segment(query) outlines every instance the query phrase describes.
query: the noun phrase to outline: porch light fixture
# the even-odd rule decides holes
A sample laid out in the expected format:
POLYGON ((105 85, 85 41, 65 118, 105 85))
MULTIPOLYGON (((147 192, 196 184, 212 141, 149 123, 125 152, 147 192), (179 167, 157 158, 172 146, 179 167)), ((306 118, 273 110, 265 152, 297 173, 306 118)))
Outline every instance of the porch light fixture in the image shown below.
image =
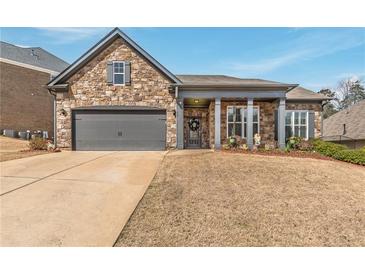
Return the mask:
POLYGON ((199 99, 194 99, 194 103, 197 103, 195 104, 199 103, 199 99))
POLYGON ((60 111, 63 116, 67 116, 67 111, 65 109, 61 109, 60 111))

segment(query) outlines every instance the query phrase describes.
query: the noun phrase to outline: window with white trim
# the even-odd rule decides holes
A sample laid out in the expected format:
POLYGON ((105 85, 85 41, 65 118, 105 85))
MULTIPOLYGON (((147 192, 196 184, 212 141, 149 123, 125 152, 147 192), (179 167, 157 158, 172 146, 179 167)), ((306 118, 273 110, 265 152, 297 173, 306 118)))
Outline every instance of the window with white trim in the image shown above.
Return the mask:
MULTIPOLYGON (((241 106, 228 106, 227 109, 227 137, 236 135, 242 137, 242 138, 246 138, 247 126, 247 107, 241 106)), ((253 110, 253 135, 260 132, 259 131, 259 107, 254 105, 253 110)))
POLYGON ((125 83, 125 63, 123 62, 118 61, 114 61, 113 64, 113 84, 116 85, 124 85, 125 83))
POLYGON ((300 110, 302 111, 286 111, 285 126, 285 136, 287 139, 291 137, 300 137, 306 139, 308 139, 308 111, 300 110))

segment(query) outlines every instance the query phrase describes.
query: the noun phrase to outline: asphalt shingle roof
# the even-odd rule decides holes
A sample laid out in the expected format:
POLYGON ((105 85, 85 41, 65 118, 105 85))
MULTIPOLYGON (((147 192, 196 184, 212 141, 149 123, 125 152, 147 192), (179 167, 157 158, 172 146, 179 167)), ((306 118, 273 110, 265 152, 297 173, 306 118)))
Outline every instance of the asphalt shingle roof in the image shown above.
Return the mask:
POLYGON ((176 75, 182 82, 183 84, 188 85, 209 85, 220 84, 225 85, 223 84, 232 85, 247 84, 258 85, 262 84, 273 85, 285 85, 287 84, 277 82, 259 79, 255 79, 239 78, 230 76, 222 75, 176 75))
MULTIPOLYGON (((279 86, 287 85, 290 86, 290 84, 288 84, 267 80, 260 79, 240 78, 230 76, 222 75, 175 75, 180 79, 184 85, 205 85, 209 86, 214 85, 242 85, 263 86, 267 85, 274 86, 278 85, 279 86)), ((292 100, 326 100, 330 99, 326 96, 304 88, 298 86, 291 90, 287 94, 287 99, 292 100)))
POLYGON ((326 96, 315 92, 304 88, 299 86, 290 91, 286 94, 287 98, 288 99, 293 100, 316 100, 314 99, 322 100, 326 100, 330 99, 326 96))
POLYGON ((354 105, 331 116, 323 121, 323 137, 330 137, 334 136, 343 135, 343 125, 346 124, 346 132, 345 136, 349 137, 353 139, 360 140, 365 139, 365 100, 363 100, 358 103, 354 105))
POLYGON ((46 69, 57 72, 63 71, 69 64, 61 59, 39 47, 28 47, 30 48, 21 47, 1 41, 0 42, 0 58, 8 59, 14 61, 46 69))

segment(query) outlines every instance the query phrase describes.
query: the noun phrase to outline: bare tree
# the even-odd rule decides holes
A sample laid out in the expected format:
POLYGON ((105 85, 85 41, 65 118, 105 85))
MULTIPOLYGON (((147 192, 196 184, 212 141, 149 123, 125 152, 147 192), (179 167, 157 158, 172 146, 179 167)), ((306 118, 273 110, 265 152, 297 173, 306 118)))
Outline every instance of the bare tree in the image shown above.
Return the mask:
POLYGON ((344 79, 339 82, 337 87, 334 92, 336 98, 333 102, 337 110, 342 110, 360 101, 365 99, 365 93, 363 84, 361 80, 357 79, 347 78, 348 79, 344 79))

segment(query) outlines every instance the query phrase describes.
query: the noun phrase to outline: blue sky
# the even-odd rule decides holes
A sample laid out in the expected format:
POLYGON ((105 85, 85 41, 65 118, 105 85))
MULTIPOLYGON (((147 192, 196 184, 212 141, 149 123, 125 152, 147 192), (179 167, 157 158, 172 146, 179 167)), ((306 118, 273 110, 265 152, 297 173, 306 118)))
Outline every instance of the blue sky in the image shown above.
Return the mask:
MULTIPOLYGON (((325 87, 334 87, 340 79, 347 77, 365 78, 365 28, 120 28, 161 63, 174 73, 179 74, 223 74, 246 78, 260 78, 290 83, 298 83, 305 87, 316 91, 325 87)), ((113 28, 1 28, 1 40, 21 46, 38 46, 43 48, 70 63, 80 56, 113 28)))

